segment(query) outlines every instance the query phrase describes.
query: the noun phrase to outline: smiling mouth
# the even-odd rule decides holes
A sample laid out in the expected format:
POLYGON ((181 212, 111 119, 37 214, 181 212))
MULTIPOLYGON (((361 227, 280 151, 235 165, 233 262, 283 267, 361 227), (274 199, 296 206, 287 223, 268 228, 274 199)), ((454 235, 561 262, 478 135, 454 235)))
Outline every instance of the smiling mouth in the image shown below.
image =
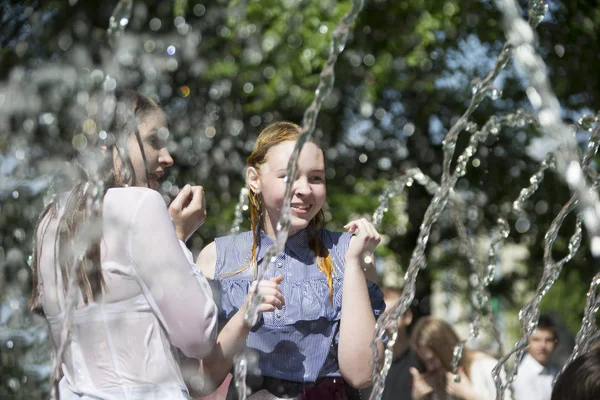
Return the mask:
POLYGON ((312 207, 312 205, 291 205, 291 210, 298 214, 305 214, 309 212, 312 207))

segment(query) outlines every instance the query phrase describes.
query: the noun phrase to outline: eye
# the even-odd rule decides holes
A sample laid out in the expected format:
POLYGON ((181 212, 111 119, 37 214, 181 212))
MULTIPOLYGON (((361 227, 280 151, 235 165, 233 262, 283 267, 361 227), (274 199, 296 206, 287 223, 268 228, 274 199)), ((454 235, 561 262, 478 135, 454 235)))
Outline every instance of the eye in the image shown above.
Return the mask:
POLYGON ((316 175, 318 176, 313 176, 309 179, 313 182, 324 182, 324 178, 321 176, 320 176, 316 175))
POLYGON ((157 137, 156 135, 152 135, 151 137, 150 135, 149 141, 150 145, 155 149, 158 150, 165 146, 165 142, 157 137))

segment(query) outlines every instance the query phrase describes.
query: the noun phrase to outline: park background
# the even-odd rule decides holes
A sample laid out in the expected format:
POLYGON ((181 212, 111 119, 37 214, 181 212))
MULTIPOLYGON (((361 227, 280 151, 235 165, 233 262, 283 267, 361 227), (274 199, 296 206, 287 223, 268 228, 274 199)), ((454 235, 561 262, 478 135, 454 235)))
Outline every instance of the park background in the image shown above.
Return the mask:
MULTIPOLYGON (((0 1, 0 399, 41 399, 49 390, 49 344, 43 320, 27 311, 31 282, 28 260, 32 247, 32 234, 54 171, 82 145, 77 121, 77 105, 110 74, 119 87, 135 89, 159 101, 170 117, 171 149, 175 162, 160 189, 167 202, 186 182, 203 185, 207 197, 208 220, 187 243, 195 254, 217 236, 229 234, 244 177, 244 165, 259 131, 272 121, 289 120, 301 124, 304 111, 313 98, 336 25, 351 6, 351 1, 316 0, 174 1, 133 1, 125 30, 108 35, 110 16, 121 11, 117 1, 0 1)), ((439 182, 442 170, 442 139, 469 105, 474 79, 483 78, 493 66, 505 41, 501 15, 493 1, 481 0, 366 0, 335 67, 335 84, 318 117, 316 132, 326 154, 328 199, 325 208, 328 229, 339 230, 350 219, 374 214, 386 185, 413 167, 439 182)), ((448 206, 432 229, 427 250, 427 268, 417 278, 418 296, 429 298, 432 312, 459 326, 465 338, 472 315, 473 269, 465 256, 452 219, 460 217, 478 253, 477 267, 484 267, 496 218, 506 217, 512 231, 500 247, 497 270, 489 288, 506 349, 518 338, 518 311, 531 297, 542 274, 544 237, 554 217, 572 194, 552 169, 519 214, 511 206, 555 144, 531 124, 503 129, 480 145, 454 191, 465 206, 454 215, 448 206)), ((599 111, 600 8, 596 1, 548 1, 548 12, 537 28, 537 50, 543 58, 565 122, 572 124, 599 111)), ((379 230, 384 239, 376 254, 382 283, 397 287, 409 262, 431 195, 416 182, 391 200, 379 230)), ((588 287, 599 266, 590 255, 585 231, 581 247, 542 301, 542 311, 556 317, 562 334, 560 359, 564 360, 581 323, 588 287)), ((490 117, 532 110, 526 94, 527 82, 511 60, 495 81, 499 95, 485 99, 470 119, 481 127, 490 117)), ((552 254, 555 259, 566 256, 576 217, 571 214, 560 229, 552 254)), ((577 140, 584 150, 595 121, 589 118, 579 125, 577 140)), ((489 324, 485 323, 482 337, 471 346, 494 349, 489 324)), ((471 132, 460 134, 456 154, 466 147, 471 132)), ((246 213, 241 229, 249 227, 246 213)))

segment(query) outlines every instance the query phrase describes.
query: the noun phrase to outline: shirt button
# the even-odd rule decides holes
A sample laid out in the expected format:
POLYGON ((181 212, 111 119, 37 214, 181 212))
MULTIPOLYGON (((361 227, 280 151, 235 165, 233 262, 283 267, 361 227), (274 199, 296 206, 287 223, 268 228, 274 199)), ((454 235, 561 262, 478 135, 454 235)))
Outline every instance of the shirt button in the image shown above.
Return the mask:
POLYGON ((277 264, 278 268, 282 268, 283 266, 284 265, 280 262, 278 263, 277 264))
POLYGON ((280 319, 281 318, 281 314, 277 313, 276 316, 277 319, 280 319))

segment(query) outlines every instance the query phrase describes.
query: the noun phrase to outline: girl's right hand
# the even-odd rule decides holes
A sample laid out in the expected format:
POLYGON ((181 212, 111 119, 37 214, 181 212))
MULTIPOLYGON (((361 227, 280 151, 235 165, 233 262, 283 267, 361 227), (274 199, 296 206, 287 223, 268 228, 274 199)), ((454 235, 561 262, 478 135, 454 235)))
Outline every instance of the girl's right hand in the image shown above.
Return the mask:
POLYGON ((258 290, 258 293, 262 296, 262 301, 259 305, 257 311, 259 313, 276 311, 274 309, 280 309, 285 305, 285 301, 279 285, 283 280, 283 276, 279 275, 279 276, 272 278, 268 280, 254 281, 251 285, 247 296, 242 307, 241 311, 245 313, 252 295, 258 290))
POLYGON ((168 209, 175 226, 177 236, 181 241, 186 242, 189 238, 206 220, 206 206, 203 188, 202 186, 192 186, 187 183, 171 203, 168 209))
POLYGON ((412 367, 408 369, 412 377, 412 400, 421 400, 425 399, 434 392, 434 388, 429 381, 427 373, 421 374, 416 368, 412 367))

